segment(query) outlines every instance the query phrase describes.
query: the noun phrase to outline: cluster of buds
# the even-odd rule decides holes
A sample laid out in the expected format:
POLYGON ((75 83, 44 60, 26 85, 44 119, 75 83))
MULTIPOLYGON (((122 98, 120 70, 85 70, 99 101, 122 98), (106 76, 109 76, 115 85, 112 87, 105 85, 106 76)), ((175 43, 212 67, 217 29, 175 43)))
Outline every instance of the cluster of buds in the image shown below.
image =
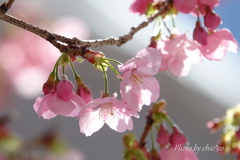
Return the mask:
POLYGON ((139 142, 135 138, 135 136, 131 133, 124 135, 123 142, 125 147, 124 154, 125 159, 133 160, 137 159, 160 160, 172 160, 176 159, 187 160, 191 159, 192 160, 198 160, 196 153, 189 149, 185 149, 185 144, 187 144, 187 140, 184 134, 180 129, 170 118, 166 110, 164 110, 166 103, 164 100, 161 100, 155 103, 154 103, 152 108, 146 117, 147 119, 145 129, 139 142), (143 141, 147 134, 149 130, 153 130, 152 126, 158 126, 157 133, 156 142, 154 141, 152 136, 152 147, 151 151, 147 150, 145 146, 146 142, 143 141), (159 146, 159 150, 155 148, 156 143, 159 146), (169 126, 170 130, 168 129, 167 125, 169 126))
POLYGON ((219 152, 221 155, 226 156, 229 154, 231 154, 236 155, 237 159, 238 160, 240 159, 240 104, 239 104, 234 107, 226 111, 226 116, 225 116, 221 118, 215 118, 207 123, 207 127, 211 130, 210 131, 214 133, 219 130, 223 128, 223 133, 221 137, 218 142, 218 147, 219 145, 217 152, 219 152))

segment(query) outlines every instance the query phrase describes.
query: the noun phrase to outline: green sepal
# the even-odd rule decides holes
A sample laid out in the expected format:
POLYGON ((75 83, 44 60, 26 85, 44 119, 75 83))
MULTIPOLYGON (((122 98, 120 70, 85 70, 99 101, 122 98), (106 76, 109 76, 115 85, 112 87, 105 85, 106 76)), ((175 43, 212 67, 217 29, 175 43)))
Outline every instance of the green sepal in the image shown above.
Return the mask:
POLYGON ((84 59, 77 57, 76 60, 78 63, 82 63, 84 60, 84 59))
POLYGON ((71 60, 70 61, 70 56, 68 54, 64 53, 63 52, 61 56, 60 56, 58 60, 58 64, 59 66, 63 66, 63 67, 67 65, 71 60))

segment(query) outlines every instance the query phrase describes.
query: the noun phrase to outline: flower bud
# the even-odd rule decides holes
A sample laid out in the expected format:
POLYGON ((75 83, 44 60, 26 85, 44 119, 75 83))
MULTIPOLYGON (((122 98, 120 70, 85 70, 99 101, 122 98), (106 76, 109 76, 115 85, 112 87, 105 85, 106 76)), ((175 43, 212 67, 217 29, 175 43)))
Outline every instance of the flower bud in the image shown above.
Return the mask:
POLYGON ((157 142, 162 146, 164 146, 168 144, 170 140, 170 136, 165 124, 161 124, 159 130, 158 131, 157 138, 157 142))
POLYGON ((195 40, 202 45, 207 45, 207 40, 208 34, 205 29, 201 26, 199 21, 197 21, 196 24, 196 26, 193 33, 193 39, 195 40))
POLYGON ((46 95, 51 92, 54 88, 55 86, 55 82, 56 76, 55 71, 52 71, 49 76, 47 81, 43 84, 42 91, 44 95, 46 95))
POLYGON ((123 143, 125 147, 125 148, 129 148, 134 146, 135 139, 135 135, 132 133, 126 133, 128 134, 124 135, 123 139, 123 143))
POLYGON ((87 103, 89 103, 92 99, 92 93, 90 89, 87 85, 83 85, 83 86, 78 87, 76 91, 76 94, 80 96, 80 98, 81 96, 83 100, 87 103))
POLYGON ((221 21, 221 19, 219 15, 214 12, 210 10, 204 17, 204 24, 210 31, 214 30, 220 25, 221 21))
POLYGON ((183 130, 182 132, 176 124, 174 124, 173 128, 173 132, 170 137, 170 141, 171 145, 175 147, 177 145, 182 145, 180 144, 184 145, 187 141, 187 140, 183 132, 183 130))
POLYGON ((95 63, 97 60, 98 59, 104 57, 104 54, 101 52, 95 52, 89 49, 86 49, 85 54, 84 52, 83 57, 89 61, 90 63, 95 64, 95 63))

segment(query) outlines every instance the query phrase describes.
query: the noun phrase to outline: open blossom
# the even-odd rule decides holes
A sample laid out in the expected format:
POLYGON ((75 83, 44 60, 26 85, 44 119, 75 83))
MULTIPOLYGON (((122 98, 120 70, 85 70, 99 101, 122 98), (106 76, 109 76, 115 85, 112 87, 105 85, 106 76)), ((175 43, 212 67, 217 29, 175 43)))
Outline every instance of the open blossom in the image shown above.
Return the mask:
POLYGON ((228 29, 221 29, 216 31, 215 31, 208 36, 207 39, 207 45, 203 46, 200 47, 201 51, 201 54, 206 58, 210 60, 214 60, 217 61, 222 60, 228 50, 229 51, 236 53, 238 49, 238 44, 237 42, 231 33, 228 29))
POLYGON ((156 49, 149 47, 147 48, 142 50, 138 52, 138 54, 133 58, 129 60, 124 64, 119 67, 119 71, 123 73, 121 76, 122 80, 120 86, 120 90, 122 99, 129 105, 135 109, 136 111, 140 111, 143 104, 144 105, 150 105, 151 102, 155 102, 158 98, 160 94, 160 87, 158 81, 152 76, 159 72, 158 71, 160 67, 161 63, 161 57, 159 53, 156 49))
POLYGON ((183 148, 182 150, 178 147, 172 147, 172 146, 168 148, 164 148, 160 150, 160 156, 161 160, 198 160, 198 158, 196 154, 196 153, 189 149, 184 149, 184 147, 182 144, 181 147, 183 148))
POLYGON ((174 5, 178 11, 186 14, 190 13, 196 6, 197 4, 197 0, 174 0, 174 5))
POLYGON ((132 130, 133 126, 133 123, 131 117, 132 116, 138 117, 138 115, 136 111, 132 110, 132 108, 124 102, 114 97, 103 97, 105 98, 100 98, 96 99, 89 103, 84 107, 81 110, 79 114, 80 118, 79 117, 80 132, 84 133, 87 137, 93 135, 91 134, 97 131, 106 123, 109 127, 118 132, 123 132, 127 130, 132 130))
POLYGON ((182 34, 184 35, 179 35, 169 39, 170 38, 165 38, 164 40, 158 41, 157 49, 159 49, 162 56, 162 62, 161 67, 159 71, 162 71, 169 70, 171 74, 178 78, 182 76, 186 76, 190 70, 192 64, 197 64, 202 61, 201 60, 200 52, 199 48, 199 44, 196 43, 187 39, 187 34, 182 34))
POLYGON ((140 13, 140 15, 144 14, 147 10, 148 4, 153 2, 153 0, 134 0, 134 1, 130 7, 130 12, 136 13, 140 13))
POLYGON ((72 83, 66 79, 61 80, 57 85, 56 91, 53 91, 43 97, 38 97, 35 102, 33 106, 39 117, 41 117, 41 116, 46 119, 50 119, 56 116, 56 115, 60 115, 73 117, 77 116, 81 108, 81 107, 85 105, 85 101, 82 98, 72 91, 73 87, 72 83))

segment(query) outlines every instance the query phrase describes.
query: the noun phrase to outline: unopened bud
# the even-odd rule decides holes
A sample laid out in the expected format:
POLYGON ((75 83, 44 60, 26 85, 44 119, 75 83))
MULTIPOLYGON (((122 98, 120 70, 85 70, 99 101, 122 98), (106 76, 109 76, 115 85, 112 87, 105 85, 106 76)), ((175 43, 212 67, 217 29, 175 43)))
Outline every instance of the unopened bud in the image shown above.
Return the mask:
POLYGON ((204 24, 210 31, 211 29, 211 31, 216 29, 221 23, 221 19, 219 15, 212 11, 208 12, 204 17, 204 24))
POLYGON ((197 21, 196 24, 193 34, 193 39, 195 40, 202 45, 206 45, 207 44, 207 40, 208 34, 205 29, 201 26, 199 21, 197 21))
POLYGON ((128 134, 124 135, 123 139, 123 143, 126 149, 127 148, 132 148, 130 147, 134 146, 135 139, 135 135, 132 133, 126 133, 128 134))
POLYGON ((157 135, 157 142, 162 146, 163 146, 167 145, 170 141, 170 136, 165 124, 161 124, 157 135))
POLYGON ((54 89, 55 85, 56 74, 55 71, 52 71, 49 76, 47 81, 43 84, 42 91, 44 95, 46 95, 52 91, 54 89))
POLYGON ((81 97, 82 97, 83 100, 87 103, 89 103, 92 99, 92 93, 90 89, 87 85, 83 85, 85 86, 81 86, 77 88, 76 93, 78 95, 81 97))
POLYGON ((175 123, 172 129, 173 129, 173 132, 170 137, 170 142, 172 146, 180 145, 184 145, 187 141, 187 140, 183 132, 183 130, 182 132, 176 124, 175 123))

